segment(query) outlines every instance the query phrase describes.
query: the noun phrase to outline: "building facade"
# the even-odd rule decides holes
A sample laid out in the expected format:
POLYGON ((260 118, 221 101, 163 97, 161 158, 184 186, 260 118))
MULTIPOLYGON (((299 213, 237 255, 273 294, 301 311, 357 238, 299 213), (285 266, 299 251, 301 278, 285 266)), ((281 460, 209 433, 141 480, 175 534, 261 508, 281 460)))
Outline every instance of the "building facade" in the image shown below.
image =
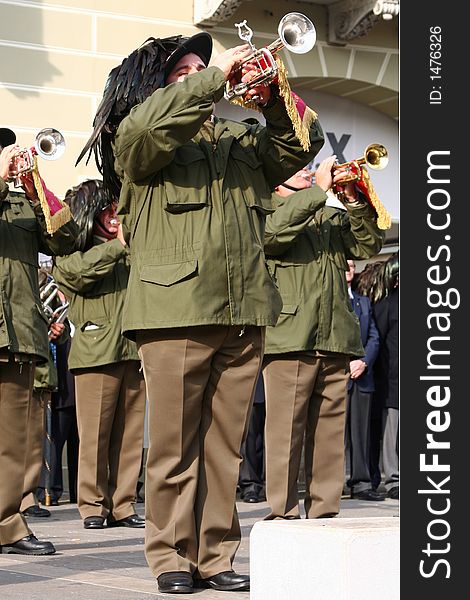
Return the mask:
MULTIPOLYGON (((372 142, 384 143, 391 157, 386 170, 370 173, 376 188, 393 219, 394 226, 388 237, 396 239, 399 220, 398 118, 399 96, 398 1, 386 2, 372 0, 255 0, 175 0, 168 2, 109 0, 0 0, 0 126, 10 126, 17 134, 19 143, 25 147, 33 145, 36 134, 44 127, 54 127, 64 135, 67 147, 63 157, 56 161, 39 160, 41 174, 58 196, 63 197, 68 188, 87 178, 99 176, 92 157, 87 165, 84 160, 75 168, 75 161, 92 130, 92 121, 109 71, 149 37, 163 37, 176 34, 191 35, 201 30, 207 30, 214 37, 214 54, 241 43, 234 24, 246 19, 254 33, 253 42, 259 48, 278 38, 278 23, 287 12, 299 12, 308 16, 316 26, 317 40, 313 50, 302 55, 282 50, 282 56, 289 73, 291 85, 318 113, 326 134, 326 142, 318 161, 334 152, 342 161, 362 157, 365 147, 372 142), (379 10, 393 12, 386 20, 379 10)), ((221 101, 217 107, 218 114, 244 119, 248 112, 221 101)))

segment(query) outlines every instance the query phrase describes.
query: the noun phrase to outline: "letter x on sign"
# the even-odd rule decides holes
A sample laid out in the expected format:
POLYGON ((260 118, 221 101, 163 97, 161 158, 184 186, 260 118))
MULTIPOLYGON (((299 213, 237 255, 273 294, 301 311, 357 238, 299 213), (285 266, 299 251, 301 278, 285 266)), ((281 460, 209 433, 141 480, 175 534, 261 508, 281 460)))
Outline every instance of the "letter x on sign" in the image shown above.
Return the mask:
POLYGON ((350 134, 343 134, 338 142, 336 138, 335 134, 331 132, 326 132, 327 137, 331 145, 332 149, 332 154, 336 154, 338 163, 342 163, 346 162, 346 158, 344 156, 343 152, 351 136, 350 134))

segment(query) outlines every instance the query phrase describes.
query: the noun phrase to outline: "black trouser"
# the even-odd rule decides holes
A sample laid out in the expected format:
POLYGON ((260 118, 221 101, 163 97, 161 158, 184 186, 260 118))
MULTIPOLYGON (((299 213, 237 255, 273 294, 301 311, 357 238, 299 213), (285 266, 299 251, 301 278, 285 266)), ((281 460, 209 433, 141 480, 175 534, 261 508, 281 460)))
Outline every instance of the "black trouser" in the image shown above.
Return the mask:
POLYGON ((361 392, 357 384, 353 383, 348 393, 348 401, 346 431, 346 441, 349 442, 350 470, 350 476, 346 484, 357 493, 375 487, 371 482, 370 465, 370 437, 371 405, 372 393, 361 392))
MULTIPOLYGON (((67 456, 70 502, 75 503, 77 500, 77 493, 76 489, 78 462, 78 448, 79 442, 75 406, 58 409, 52 409, 52 430, 51 434, 52 442, 50 484, 50 488, 49 493, 53 501, 58 501, 63 492, 62 463, 62 455, 64 446, 67 441, 67 456)), ((46 470, 43 465, 37 493, 38 500, 43 504, 45 499, 46 475, 46 470)))
POLYGON ((241 447, 242 461, 240 467, 240 472, 238 485, 242 494, 251 491, 255 492, 258 496, 264 496, 265 492, 264 432, 265 420, 265 402, 253 404, 251 416, 247 436, 241 447))

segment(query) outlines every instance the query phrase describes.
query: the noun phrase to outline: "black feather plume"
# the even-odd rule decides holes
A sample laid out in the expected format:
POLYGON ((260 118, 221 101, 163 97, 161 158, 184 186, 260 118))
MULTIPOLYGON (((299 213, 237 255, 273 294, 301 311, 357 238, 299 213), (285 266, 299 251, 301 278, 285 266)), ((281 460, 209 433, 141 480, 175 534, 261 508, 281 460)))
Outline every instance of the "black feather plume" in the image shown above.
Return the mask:
POLYGON ((75 164, 76 165, 88 154, 86 160, 88 164, 92 151, 99 172, 103 175, 103 188, 110 197, 118 199, 121 186, 120 178, 115 171, 112 144, 115 133, 123 118, 128 115, 131 109, 142 102, 164 84, 164 69, 166 61, 172 52, 181 45, 182 35, 165 38, 149 38, 137 49, 124 59, 120 65, 111 70, 107 80, 102 98, 93 121, 93 132, 81 152, 75 164))
POLYGON ((82 252, 88 250, 92 244, 94 220, 99 213, 111 203, 110 197, 104 188, 102 181, 97 179, 91 179, 83 182, 67 191, 64 199, 65 203, 69 206, 74 219, 79 229, 79 234, 76 243, 76 248, 82 252))

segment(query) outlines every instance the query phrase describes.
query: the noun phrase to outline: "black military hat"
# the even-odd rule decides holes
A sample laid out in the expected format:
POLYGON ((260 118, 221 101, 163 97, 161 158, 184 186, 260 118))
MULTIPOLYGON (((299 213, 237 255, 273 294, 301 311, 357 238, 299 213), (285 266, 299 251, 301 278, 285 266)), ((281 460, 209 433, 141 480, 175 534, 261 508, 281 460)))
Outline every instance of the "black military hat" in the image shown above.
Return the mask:
POLYGON ((180 45, 174 50, 167 60, 165 66, 165 77, 168 75, 180 59, 185 55, 189 53, 193 53, 199 56, 207 67, 211 57, 213 43, 212 38, 207 32, 201 32, 186 38, 182 37, 180 41, 180 45))
POLYGON ((5 147, 15 143, 16 141, 16 135, 11 129, 7 128, 0 128, 0 147, 4 148, 5 147))

